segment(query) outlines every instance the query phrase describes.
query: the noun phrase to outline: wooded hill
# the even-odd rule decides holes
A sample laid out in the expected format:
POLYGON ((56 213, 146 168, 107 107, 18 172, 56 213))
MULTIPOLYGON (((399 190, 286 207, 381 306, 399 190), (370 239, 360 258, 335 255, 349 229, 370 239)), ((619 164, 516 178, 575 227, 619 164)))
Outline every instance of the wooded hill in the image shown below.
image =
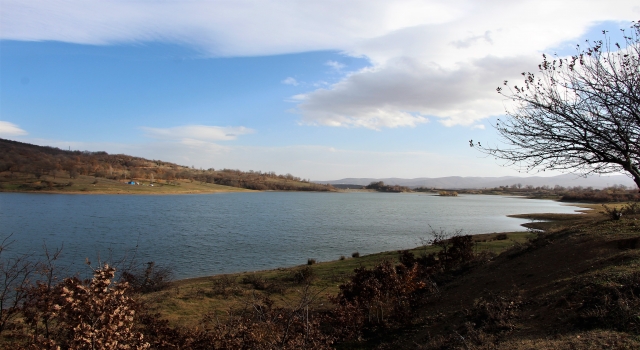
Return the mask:
POLYGON ((273 172, 250 171, 246 172, 232 169, 198 169, 158 160, 153 160, 121 154, 111 155, 106 152, 68 151, 53 147, 34 145, 0 138, 0 182, 24 182, 18 190, 40 189, 54 186, 51 180, 69 179, 69 183, 78 178, 90 176, 96 178, 108 179, 112 182, 144 181, 149 184, 154 183, 166 183, 180 184, 178 180, 206 184, 214 184, 256 190, 335 191, 332 186, 313 183, 290 174, 280 175, 273 172), (45 178, 49 182, 45 185, 31 186, 26 185, 45 178))

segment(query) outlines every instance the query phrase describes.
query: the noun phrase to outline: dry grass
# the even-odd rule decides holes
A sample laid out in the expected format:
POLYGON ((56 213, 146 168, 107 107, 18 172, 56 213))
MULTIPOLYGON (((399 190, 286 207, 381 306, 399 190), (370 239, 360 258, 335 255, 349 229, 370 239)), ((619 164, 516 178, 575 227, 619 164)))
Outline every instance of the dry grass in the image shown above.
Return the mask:
POLYGON ((234 187, 183 180, 168 181, 160 180, 154 181, 154 186, 149 186, 149 180, 135 180, 143 185, 130 185, 124 182, 102 178, 80 175, 74 179, 44 175, 39 179, 15 174, 11 177, 6 173, 0 173, 1 191, 12 192, 62 193, 71 194, 191 194, 225 192, 245 192, 250 190, 234 187))

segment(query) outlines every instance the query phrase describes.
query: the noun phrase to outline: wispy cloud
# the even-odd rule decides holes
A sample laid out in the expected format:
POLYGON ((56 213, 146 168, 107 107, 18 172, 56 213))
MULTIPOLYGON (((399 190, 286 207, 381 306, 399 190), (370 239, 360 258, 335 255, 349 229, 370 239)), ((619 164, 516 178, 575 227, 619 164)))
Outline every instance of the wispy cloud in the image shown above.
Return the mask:
POLYGON ((28 133, 17 125, 10 122, 4 121, 0 121, 0 136, 8 137, 12 136, 16 136, 27 135, 28 133))
POLYGON ((330 60, 331 61, 328 61, 324 64, 332 68, 332 70, 336 71, 337 72, 341 72, 343 68, 344 68, 347 66, 339 62, 330 60))
POLYGON ((286 85, 290 85, 297 86, 299 85, 299 83, 295 78, 291 77, 287 77, 287 78, 280 82, 286 85))
POLYGON ((248 134, 254 133, 254 130, 244 127, 226 127, 199 125, 187 125, 168 128, 162 128, 142 127, 141 129, 145 132, 147 136, 158 139, 167 140, 190 140, 189 142, 193 144, 196 141, 222 141, 235 140, 238 136, 248 134))

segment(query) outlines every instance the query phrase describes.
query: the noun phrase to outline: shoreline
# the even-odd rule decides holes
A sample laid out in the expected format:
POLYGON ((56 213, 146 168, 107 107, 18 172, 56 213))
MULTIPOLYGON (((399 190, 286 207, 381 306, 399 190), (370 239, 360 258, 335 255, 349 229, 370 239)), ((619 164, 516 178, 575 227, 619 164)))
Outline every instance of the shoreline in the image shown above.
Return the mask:
MULTIPOLYGON (((570 205, 584 209, 569 214, 553 213, 539 213, 519 214, 505 215, 509 217, 524 219, 540 220, 530 223, 522 223, 523 231, 514 231, 482 233, 472 235, 474 241, 490 240, 496 236, 504 234, 535 234, 535 232, 527 231, 532 229, 544 231, 551 227, 559 225, 566 225, 567 222, 576 222, 581 221, 589 216, 597 215, 596 204, 584 203, 575 203, 570 205)), ((250 270, 184 278, 177 279, 171 282, 173 284, 183 284, 203 282, 223 276, 241 276, 249 274, 268 274, 294 270, 310 265, 304 264, 288 266, 281 266, 269 269, 259 270, 250 270)), ((322 261, 313 264, 316 266, 329 265, 341 262, 346 260, 369 259, 380 257, 387 257, 393 255, 397 255, 399 251, 407 250, 412 251, 423 249, 427 246, 419 246, 411 248, 383 251, 362 255, 358 258, 351 258, 322 261)))
POLYGON ((150 193, 139 192, 135 193, 129 192, 89 191, 22 191, 4 190, 0 190, 0 193, 11 193, 34 194, 61 195, 132 195, 149 195, 153 196, 158 195, 190 195, 205 194, 224 193, 247 192, 251 193, 254 192, 266 192, 264 191, 237 188, 237 190, 220 190, 202 191, 168 192, 157 193, 149 192, 150 193))
MULTIPOLYGON (((144 296, 172 325, 185 326, 196 326, 201 319, 203 309, 219 312, 243 305, 244 298, 276 294, 275 306, 286 306, 287 300, 292 300, 298 297, 300 285, 294 277, 307 273, 311 276, 308 282, 317 290, 323 291, 316 302, 317 310, 329 308, 330 302, 327 296, 339 293, 341 284, 348 282, 357 268, 371 269, 385 260, 395 264, 399 261, 401 251, 408 251, 416 255, 436 253, 439 248, 431 245, 394 250, 385 251, 354 257, 347 257, 308 264, 301 264, 262 270, 249 270, 176 279, 168 283, 164 289, 144 296)), ((472 235, 475 253, 486 252, 490 255, 496 256, 514 246, 525 245, 537 236, 542 231, 550 232, 593 220, 598 220, 602 215, 592 205, 584 204, 579 206, 584 209, 570 214, 516 214, 521 217, 535 215, 538 219, 555 220, 536 223, 547 226, 527 230, 528 224, 524 224, 521 231, 484 233, 472 235)))

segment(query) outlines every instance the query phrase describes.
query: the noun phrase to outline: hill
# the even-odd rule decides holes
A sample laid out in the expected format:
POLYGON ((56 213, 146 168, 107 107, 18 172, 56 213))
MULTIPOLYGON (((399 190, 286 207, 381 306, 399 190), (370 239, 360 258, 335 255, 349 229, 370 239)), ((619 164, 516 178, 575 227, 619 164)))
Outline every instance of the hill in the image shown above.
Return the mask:
POLYGON ((338 180, 324 181, 315 181, 319 183, 336 185, 343 184, 364 186, 374 182, 384 181, 385 184, 412 187, 421 187, 443 189, 478 189, 517 185, 537 187, 547 186, 552 188, 556 186, 567 187, 575 187, 577 186, 599 188, 605 188, 617 185, 622 185, 633 188, 637 187, 629 177, 623 175, 607 176, 589 176, 585 178, 570 174, 558 175, 560 176, 544 177, 537 176, 529 177, 516 177, 512 176, 500 177, 464 177, 456 176, 433 178, 416 178, 412 179, 392 178, 346 178, 338 180))
POLYGON ((0 138, 0 190, 9 191, 31 191, 109 193, 196 193, 243 189, 254 190, 332 191, 336 189, 330 186, 312 183, 289 174, 281 175, 272 172, 250 171, 246 172, 232 169, 197 169, 158 160, 152 160, 121 154, 111 155, 105 152, 73 151, 62 150, 58 148, 34 145, 0 138), (132 187, 129 183, 138 184, 132 187))

